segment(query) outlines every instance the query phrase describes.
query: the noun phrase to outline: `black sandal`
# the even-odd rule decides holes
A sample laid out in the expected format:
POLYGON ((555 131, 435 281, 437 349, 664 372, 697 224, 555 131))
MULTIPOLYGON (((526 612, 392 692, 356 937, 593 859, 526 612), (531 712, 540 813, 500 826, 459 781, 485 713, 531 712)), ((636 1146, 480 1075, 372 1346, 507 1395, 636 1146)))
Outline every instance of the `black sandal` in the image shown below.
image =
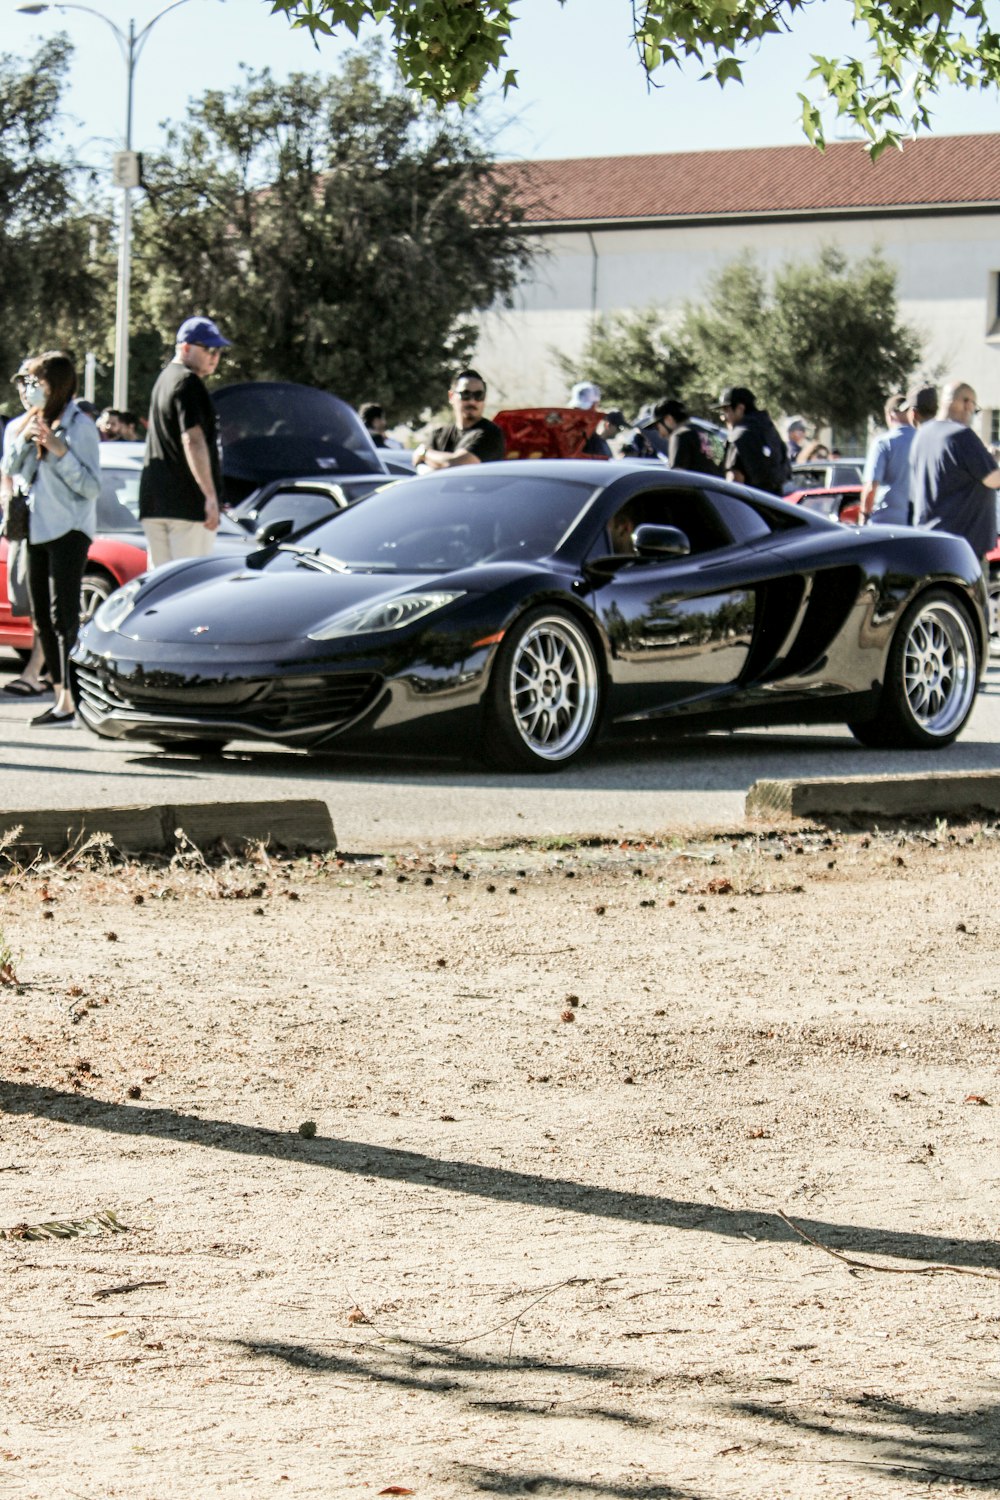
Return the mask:
POLYGON ((18 698, 32 698, 46 695, 52 691, 52 686, 42 684, 35 686, 27 682, 22 678, 16 678, 2 686, 0 690, 3 694, 18 698))

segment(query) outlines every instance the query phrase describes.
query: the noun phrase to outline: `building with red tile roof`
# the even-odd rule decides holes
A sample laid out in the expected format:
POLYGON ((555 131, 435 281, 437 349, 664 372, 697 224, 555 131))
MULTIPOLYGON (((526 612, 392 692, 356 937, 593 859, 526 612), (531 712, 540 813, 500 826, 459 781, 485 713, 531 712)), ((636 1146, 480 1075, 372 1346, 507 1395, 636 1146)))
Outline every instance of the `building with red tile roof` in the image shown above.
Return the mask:
POLYGON ((503 163, 495 170, 514 188, 540 252, 511 309, 484 313, 476 362, 503 406, 563 403, 568 387, 554 354, 578 358, 593 317, 652 306, 678 309, 702 295, 707 278, 736 256, 751 252, 768 268, 814 255, 826 244, 858 259, 878 249, 896 270, 901 314, 926 336, 925 372, 955 372, 975 385, 983 408, 981 433, 987 440, 1000 438, 1000 134, 924 137, 872 161, 859 141, 834 143, 822 153, 807 145, 503 163))
POLYGON ((1000 208, 1000 134, 926 138, 908 143, 902 151, 885 151, 874 163, 856 141, 835 143, 822 152, 805 145, 499 164, 498 175, 514 187, 529 223, 537 229, 622 223, 660 224, 789 218, 810 220, 867 214, 918 214, 995 211, 1000 208))

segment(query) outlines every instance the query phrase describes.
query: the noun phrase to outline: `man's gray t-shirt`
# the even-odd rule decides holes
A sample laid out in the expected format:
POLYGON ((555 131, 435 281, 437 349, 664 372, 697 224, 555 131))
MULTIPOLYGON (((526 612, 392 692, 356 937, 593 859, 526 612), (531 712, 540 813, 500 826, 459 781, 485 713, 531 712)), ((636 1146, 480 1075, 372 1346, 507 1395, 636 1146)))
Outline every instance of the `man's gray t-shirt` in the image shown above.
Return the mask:
POLYGON ((979 558, 983 556, 998 542, 995 492, 981 481, 997 468, 997 464, 977 434, 961 423, 937 419, 920 425, 911 447, 911 493, 917 522, 966 538, 979 558))

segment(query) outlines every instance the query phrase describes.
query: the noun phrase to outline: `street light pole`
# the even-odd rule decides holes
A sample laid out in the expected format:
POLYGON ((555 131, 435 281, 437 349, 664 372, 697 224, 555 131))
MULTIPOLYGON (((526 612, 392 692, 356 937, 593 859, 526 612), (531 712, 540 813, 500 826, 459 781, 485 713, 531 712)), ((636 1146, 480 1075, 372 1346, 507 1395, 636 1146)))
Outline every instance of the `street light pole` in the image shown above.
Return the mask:
MULTIPOLYGON (((132 186, 130 178, 123 185, 123 191, 116 297, 115 352, 113 395, 113 406, 119 410, 128 410, 130 276, 131 262, 131 202, 132 186)), ((125 55, 127 74, 127 94, 125 140, 125 150, 131 158, 132 148, 133 98, 134 75, 137 58, 135 43, 135 22, 130 18, 125 55)))
POLYGON ((126 64, 127 90, 124 151, 116 162, 116 174, 121 162, 120 179, 122 202, 117 281, 113 404, 118 409, 128 409, 129 312, 131 253, 131 196, 133 189, 139 185, 137 164, 132 145, 134 77, 138 59, 152 29, 166 14, 184 4, 188 0, 173 0, 161 10, 137 33, 134 19, 130 20, 127 33, 106 15, 90 6, 69 0, 51 0, 51 3, 22 4, 17 8, 22 14, 37 15, 50 10, 59 11, 77 10, 94 16, 103 21, 113 32, 126 64))

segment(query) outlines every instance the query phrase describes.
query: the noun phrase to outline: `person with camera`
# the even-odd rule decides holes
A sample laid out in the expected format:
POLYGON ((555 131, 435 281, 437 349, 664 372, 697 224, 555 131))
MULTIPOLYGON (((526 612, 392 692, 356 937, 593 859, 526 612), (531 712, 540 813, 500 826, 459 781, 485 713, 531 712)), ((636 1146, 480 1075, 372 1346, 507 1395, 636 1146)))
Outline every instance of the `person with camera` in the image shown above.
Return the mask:
POLYGON ((27 367, 24 394, 29 409, 4 454, 2 472, 26 485, 29 511, 28 544, 28 587, 36 631, 53 680, 54 702, 31 723, 54 727, 73 723, 75 711, 69 680, 69 658, 79 631, 81 585, 89 546, 96 529, 96 502, 100 491, 99 438, 93 421, 82 413, 74 399, 77 387, 74 365, 66 353, 51 351, 31 360, 27 367))

